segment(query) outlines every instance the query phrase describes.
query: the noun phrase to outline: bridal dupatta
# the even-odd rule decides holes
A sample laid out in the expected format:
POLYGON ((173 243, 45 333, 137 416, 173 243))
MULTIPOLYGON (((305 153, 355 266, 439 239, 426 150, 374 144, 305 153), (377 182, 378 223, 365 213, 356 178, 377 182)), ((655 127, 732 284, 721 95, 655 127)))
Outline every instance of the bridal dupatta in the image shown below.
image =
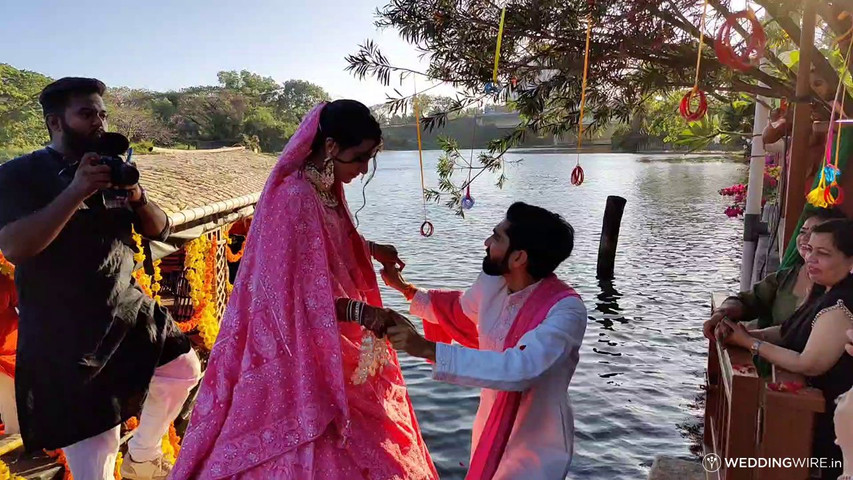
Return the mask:
POLYGON ((334 186, 342 204, 336 211, 325 207, 301 170, 309 155, 324 104, 309 113, 285 149, 266 184, 258 203, 238 275, 173 474, 172 480, 232 478, 347 480, 432 480, 438 477, 418 428, 395 352, 389 351, 390 362, 360 385, 353 384, 351 376, 358 363, 362 327, 336 322, 334 298, 344 295, 380 307, 382 303, 367 246, 352 224, 340 184, 334 186))

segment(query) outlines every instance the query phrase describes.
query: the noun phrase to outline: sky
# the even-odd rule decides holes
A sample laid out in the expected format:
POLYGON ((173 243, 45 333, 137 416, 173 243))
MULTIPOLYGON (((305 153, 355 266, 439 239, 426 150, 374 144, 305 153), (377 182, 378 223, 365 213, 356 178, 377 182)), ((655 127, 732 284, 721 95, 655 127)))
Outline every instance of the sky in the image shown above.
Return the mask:
MULTIPOLYGON (((402 88, 394 78, 390 87, 384 87, 372 78, 361 81, 345 71, 347 55, 357 52, 359 44, 368 39, 376 41, 387 58, 396 65, 425 69, 416 49, 401 39, 394 30, 378 31, 374 25, 376 8, 384 6, 384 0, 63 0, 0 0, 0 61, 21 69, 36 71, 54 78, 65 76, 97 77, 109 85, 164 91, 199 85, 216 85, 218 71, 245 69, 283 82, 289 79, 303 79, 321 85, 335 98, 353 98, 370 105, 384 102, 395 87, 407 95, 415 89, 410 78, 402 88)), ((430 93, 452 94, 451 88, 442 86, 430 93)), ((417 89, 422 90, 433 84, 421 81, 417 89)))

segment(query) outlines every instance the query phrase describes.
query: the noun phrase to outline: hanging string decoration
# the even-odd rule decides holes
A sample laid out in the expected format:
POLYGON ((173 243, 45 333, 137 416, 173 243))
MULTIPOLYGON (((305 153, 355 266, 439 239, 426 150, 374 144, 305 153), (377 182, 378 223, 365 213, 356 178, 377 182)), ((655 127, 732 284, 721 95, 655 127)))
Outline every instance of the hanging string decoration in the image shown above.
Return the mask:
POLYGON ((501 50, 504 28, 506 12, 506 7, 504 6, 502 10, 499 25, 498 33, 494 63, 492 80, 485 84, 484 90, 486 94, 497 94, 502 90, 498 81, 498 74, 501 50))
POLYGON ((463 209, 470 210, 474 206, 475 202, 473 198, 470 193, 470 183, 466 189, 466 193, 461 201, 461 205, 463 209))
POLYGON ((702 14, 700 22, 700 35, 697 58, 695 75, 693 88, 685 94, 680 103, 679 111, 681 116, 688 122, 693 122, 701 120, 706 114, 708 109, 708 105, 705 91, 699 90, 699 80, 705 29, 706 25, 706 17, 708 4, 708 0, 705 0, 702 14), (693 106, 695 101, 696 105, 695 110, 693 106))
POLYGON ((836 112, 843 115, 846 96, 844 92, 844 85, 848 72, 853 42, 849 43, 844 61, 845 67, 837 88, 831 111, 829 133, 828 131, 825 152, 825 164, 821 171, 818 186, 809 193, 806 198, 809 204, 819 208, 831 208, 842 204, 844 200, 844 192, 839 183, 841 172, 839 166, 841 127, 835 118, 836 112), (832 151, 833 141, 835 142, 835 154, 833 159, 832 151), (835 109, 839 104, 839 98, 841 102, 839 110, 835 109))
POLYGON ((767 40, 766 34, 754 11, 748 9, 728 16, 718 31, 715 43, 716 55, 721 63, 735 70, 743 72, 757 65, 759 60, 764 56, 767 40), (748 34, 740 51, 736 51, 737 46, 732 44, 732 30, 740 20, 747 20, 749 24, 748 34))
POLYGON ((422 223, 420 231, 422 236, 429 237, 434 233, 434 228, 432 224, 428 219, 427 214, 427 203, 425 181, 425 176, 423 160, 423 154, 421 128, 420 117, 420 107, 417 95, 417 90, 415 87, 415 94, 413 98, 413 109, 416 122, 418 149, 420 168, 420 174, 422 189, 421 188, 422 197, 424 222, 422 223))
POLYGON ((590 51, 590 44, 592 29, 592 17, 590 13, 587 19, 587 26, 584 61, 584 67, 582 81, 581 98, 578 121, 577 152, 576 166, 571 173, 571 183, 575 186, 580 186, 584 180, 584 171, 580 164, 580 154, 584 130, 583 125, 588 75, 590 51))

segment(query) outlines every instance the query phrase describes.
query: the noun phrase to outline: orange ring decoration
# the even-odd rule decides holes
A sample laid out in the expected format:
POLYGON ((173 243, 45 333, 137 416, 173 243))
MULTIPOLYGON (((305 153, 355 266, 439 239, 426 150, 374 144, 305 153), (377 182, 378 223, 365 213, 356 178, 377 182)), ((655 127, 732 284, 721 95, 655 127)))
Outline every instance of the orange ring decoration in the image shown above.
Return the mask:
POLYGON ((728 16, 718 31, 715 43, 715 51, 720 62, 727 66, 738 71, 745 71, 755 66, 754 62, 764 56, 767 40, 766 34, 760 22, 751 8, 728 16), (739 55, 731 44, 731 33, 732 29, 739 19, 747 19, 750 23, 752 32, 748 39, 745 47, 739 55))
POLYGON ((705 92, 697 88, 693 88, 681 99, 679 110, 681 115, 686 121, 691 122, 697 121, 701 119, 706 115, 708 108, 707 98, 705 92), (698 103, 696 110, 692 110, 693 100, 698 98, 698 103))
POLYGON ((573 170, 571 174, 571 183, 575 186, 579 186, 583 183, 584 179, 584 171, 582 167, 578 164, 573 170))
POLYGON ((824 199, 830 208, 842 204, 844 199, 844 191, 837 183, 833 183, 825 189, 824 194, 824 199), (836 190, 836 194, 831 193, 833 188, 836 190))
POLYGON ((430 237, 432 236, 434 232, 434 228, 432 223, 428 221, 425 221, 421 226, 420 232, 422 236, 426 237, 430 237))

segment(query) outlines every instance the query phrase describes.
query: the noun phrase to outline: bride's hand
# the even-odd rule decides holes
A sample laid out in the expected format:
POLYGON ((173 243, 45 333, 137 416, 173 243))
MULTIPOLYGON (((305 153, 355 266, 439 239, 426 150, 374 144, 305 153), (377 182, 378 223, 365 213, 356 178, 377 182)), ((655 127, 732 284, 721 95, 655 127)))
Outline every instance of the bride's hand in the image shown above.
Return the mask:
POLYGON ((380 263, 385 266, 393 266, 401 271, 405 268, 405 264, 399 257, 397 249, 394 246, 375 243, 373 244, 372 253, 373 257, 380 263))
POLYGON ((395 324, 393 319, 396 314, 393 310, 373 307, 365 305, 361 323, 364 328, 374 333, 377 337, 381 338, 385 336, 389 327, 395 324))

